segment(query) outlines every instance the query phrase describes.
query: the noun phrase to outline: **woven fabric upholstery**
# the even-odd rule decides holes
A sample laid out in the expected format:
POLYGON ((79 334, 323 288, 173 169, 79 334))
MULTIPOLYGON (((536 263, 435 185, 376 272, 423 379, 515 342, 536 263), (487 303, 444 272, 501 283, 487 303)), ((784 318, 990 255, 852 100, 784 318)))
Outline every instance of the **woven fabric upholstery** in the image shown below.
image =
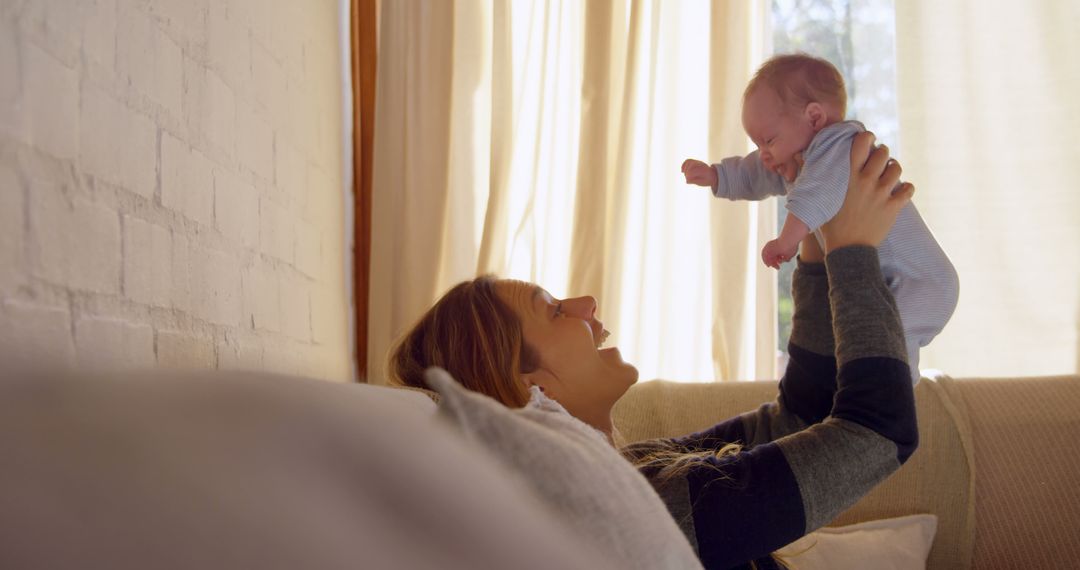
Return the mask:
POLYGON ((1080 463, 1080 376, 1013 379, 967 379, 942 382, 970 423, 976 468, 975 489, 976 520, 973 567, 988 570, 1022 568, 1057 568, 1074 567, 1080 562, 1080 541, 1076 538, 1080 523, 1080 493, 1076 488, 1080 463))

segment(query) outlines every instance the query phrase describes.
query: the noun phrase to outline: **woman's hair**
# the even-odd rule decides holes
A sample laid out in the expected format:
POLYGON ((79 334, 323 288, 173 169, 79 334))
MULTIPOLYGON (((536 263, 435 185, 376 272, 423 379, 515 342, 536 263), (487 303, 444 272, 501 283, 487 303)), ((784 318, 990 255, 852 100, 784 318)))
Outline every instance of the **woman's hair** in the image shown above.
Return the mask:
POLYGON ((802 107, 814 101, 833 109, 839 113, 838 119, 842 120, 846 113, 847 96, 844 80, 839 71, 829 61, 801 53, 776 55, 767 60, 757 71, 744 91, 744 101, 754 90, 763 85, 772 89, 785 103, 802 107))
POLYGON ((662 483, 687 473, 697 466, 708 466, 722 474, 722 470, 709 460, 717 460, 727 456, 737 454, 743 450, 743 445, 736 443, 727 443, 715 449, 694 451, 666 439, 647 442, 642 449, 632 444, 623 447, 620 451, 638 470, 650 475, 650 479, 654 479, 662 483))
POLYGON ((512 308, 496 294, 496 279, 490 276, 481 277, 458 284, 441 297, 396 344, 389 361, 390 383, 417 388, 427 388, 423 374, 428 367, 437 366, 446 370, 467 389, 487 395, 512 408, 523 407, 529 401, 529 393, 520 376, 538 368, 538 356, 525 342, 521 321, 512 308))

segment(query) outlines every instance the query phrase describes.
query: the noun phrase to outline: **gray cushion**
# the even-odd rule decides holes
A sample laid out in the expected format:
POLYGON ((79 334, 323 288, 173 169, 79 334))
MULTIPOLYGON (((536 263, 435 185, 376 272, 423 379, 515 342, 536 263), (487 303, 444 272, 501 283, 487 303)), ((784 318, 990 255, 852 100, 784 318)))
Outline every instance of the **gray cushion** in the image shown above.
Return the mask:
POLYGON ((385 568, 609 568, 589 547, 562 527, 500 464, 438 423, 425 396, 369 387, 258 374, 133 374, 120 377, 7 378, 0 376, 0 568, 165 569, 198 568, 326 569, 385 568))

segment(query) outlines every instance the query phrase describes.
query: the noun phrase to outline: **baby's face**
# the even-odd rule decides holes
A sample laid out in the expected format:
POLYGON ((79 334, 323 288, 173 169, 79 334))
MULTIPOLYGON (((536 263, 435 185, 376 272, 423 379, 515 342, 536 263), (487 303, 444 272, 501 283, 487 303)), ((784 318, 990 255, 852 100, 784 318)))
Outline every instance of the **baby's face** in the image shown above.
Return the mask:
POLYGON ((747 98, 744 105, 742 118, 744 129, 759 149, 762 162, 766 168, 779 174, 789 181, 793 180, 798 171, 798 167, 794 160, 795 155, 805 150, 813 138, 815 132, 811 123, 804 112, 784 102, 772 89, 765 87, 758 87, 747 98))

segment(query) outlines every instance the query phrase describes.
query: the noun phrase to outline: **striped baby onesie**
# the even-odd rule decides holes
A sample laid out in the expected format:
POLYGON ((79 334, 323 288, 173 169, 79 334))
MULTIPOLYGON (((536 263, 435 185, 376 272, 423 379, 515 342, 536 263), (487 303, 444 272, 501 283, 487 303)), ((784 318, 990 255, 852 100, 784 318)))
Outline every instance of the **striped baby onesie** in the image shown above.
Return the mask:
MULTIPOLYGON (((712 191, 716 197, 734 200, 760 200, 770 196, 787 195, 787 211, 804 222, 822 244, 820 226, 836 215, 843 203, 849 182, 851 145, 854 137, 865 130, 861 122, 845 121, 828 126, 817 134, 803 153, 804 165, 794 182, 788 184, 780 175, 765 169, 757 150, 744 157, 729 157, 714 165, 718 182, 712 191)), ((919 214, 913 202, 901 210, 893 227, 878 249, 885 282, 893 294, 900 311, 913 383, 919 382, 919 349, 929 343, 944 327, 953 314, 958 300, 959 282, 956 270, 919 214)))

